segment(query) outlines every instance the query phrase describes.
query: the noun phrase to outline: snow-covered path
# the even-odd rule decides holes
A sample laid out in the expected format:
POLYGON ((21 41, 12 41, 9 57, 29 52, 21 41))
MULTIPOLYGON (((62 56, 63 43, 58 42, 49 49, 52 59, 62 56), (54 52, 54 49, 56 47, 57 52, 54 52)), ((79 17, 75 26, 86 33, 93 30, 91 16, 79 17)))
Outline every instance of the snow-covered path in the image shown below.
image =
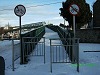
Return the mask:
MULTIPOLYGON (((57 33, 52 31, 52 30, 46 28, 46 34, 43 36, 46 38, 45 41, 46 49, 45 47, 46 51, 46 62, 44 65, 43 57, 39 57, 35 56, 34 58, 34 56, 30 56, 29 60, 30 59, 31 60, 27 63, 29 64, 20 65, 20 63, 18 59, 15 63, 15 71, 12 71, 11 66, 5 70, 6 74, 4 75, 99 75, 100 73, 100 51, 99 53, 95 52, 96 53, 91 52, 85 53, 82 51, 89 50, 100 50, 100 44, 94 44, 80 43, 79 47, 80 49, 79 54, 80 52, 80 70, 79 74, 76 70, 76 64, 65 63, 59 64, 53 64, 53 71, 51 74, 50 69, 50 43, 49 39, 52 38, 57 38, 59 37, 57 33)), ((11 64, 12 61, 11 60, 12 59, 11 56, 11 50, 7 50, 9 51, 5 51, 1 53, 0 54, 2 57, 3 55, 5 59, 10 60, 9 62, 6 63, 7 66, 11 64)), ((8 46, 7 47, 8 49, 8 46)))
POLYGON ((13 75, 17 74, 22 75, 22 74, 27 75, 33 75, 31 74, 38 75, 48 75, 46 74, 50 75, 54 75, 59 72, 60 72, 61 66, 63 66, 61 67, 65 66, 65 64, 61 65, 57 66, 59 65, 54 65, 53 68, 54 66, 53 70, 54 70, 52 74, 50 71, 50 40, 48 39, 53 38, 59 38, 58 34, 57 33, 52 31, 52 30, 46 28, 46 34, 43 36, 46 38, 45 41, 45 45, 46 53, 45 51, 46 55, 46 62, 44 65, 43 58, 44 57, 32 56, 29 57, 30 61, 29 60, 28 64, 24 65, 19 65, 18 61, 14 64, 16 65, 15 68, 16 68, 14 72, 11 71, 11 69, 6 71, 7 75, 13 75))
MULTIPOLYGON (((3 40, 5 41, 0 41, 0 56, 4 56, 3 57, 5 60, 5 69, 9 69, 11 67, 12 63, 12 40, 3 40)), ((15 44, 19 43, 19 40, 15 40, 14 43, 15 44)))

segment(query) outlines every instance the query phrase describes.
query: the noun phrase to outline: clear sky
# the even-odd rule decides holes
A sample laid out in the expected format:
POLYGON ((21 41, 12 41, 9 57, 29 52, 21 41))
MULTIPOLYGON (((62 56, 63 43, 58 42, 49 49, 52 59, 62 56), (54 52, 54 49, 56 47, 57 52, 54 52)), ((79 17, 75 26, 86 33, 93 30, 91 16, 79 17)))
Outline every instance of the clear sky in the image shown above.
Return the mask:
MULTIPOLYGON (((19 18, 14 14, 14 10, 13 9, 14 9, 16 5, 21 4, 25 6, 27 11, 26 10, 26 14, 22 17, 22 25, 25 24, 33 23, 37 22, 46 21, 48 24, 48 22, 51 23, 58 25, 61 23, 63 23, 63 18, 59 15, 60 11, 60 10, 58 9, 62 7, 62 3, 53 4, 49 5, 34 7, 32 6, 35 6, 40 5, 53 3, 67 1, 65 0, 0 0, 0 26, 4 26, 8 24, 8 21, 10 25, 13 26, 19 26, 19 18), (12 10, 5 10, 7 9, 11 9, 12 10), (29 7, 31 8, 26 8, 29 7)), ((91 7, 95 1, 96 0, 86 0, 86 2, 90 4, 91 7)), ((92 6, 91 9, 92 11, 92 6)))

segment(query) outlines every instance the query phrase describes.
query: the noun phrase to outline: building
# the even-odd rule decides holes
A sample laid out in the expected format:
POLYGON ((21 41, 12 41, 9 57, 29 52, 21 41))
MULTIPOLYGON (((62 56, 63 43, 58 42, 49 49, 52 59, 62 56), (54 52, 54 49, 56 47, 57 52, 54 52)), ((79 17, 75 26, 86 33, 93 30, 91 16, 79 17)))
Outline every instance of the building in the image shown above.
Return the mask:
POLYGON ((93 6, 93 27, 96 28, 100 28, 100 0, 96 0, 96 1, 93 6))

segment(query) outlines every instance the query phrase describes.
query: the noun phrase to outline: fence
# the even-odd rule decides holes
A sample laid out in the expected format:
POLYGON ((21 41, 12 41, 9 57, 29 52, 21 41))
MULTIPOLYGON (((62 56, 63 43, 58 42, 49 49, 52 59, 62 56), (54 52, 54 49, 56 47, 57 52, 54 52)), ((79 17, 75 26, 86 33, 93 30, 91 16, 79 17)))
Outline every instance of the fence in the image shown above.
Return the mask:
POLYGON ((20 40, 18 39, 8 39, 5 38, 1 40, 11 40, 12 42, 12 50, 11 48, 12 52, 12 69, 14 72, 14 63, 19 57, 20 59, 20 40), (16 44, 15 41, 18 41, 16 44))
POLYGON ((32 30, 31 30, 28 32, 21 34, 21 37, 39 37, 43 35, 44 35, 45 31, 45 26, 41 26, 41 27, 36 28, 32 30))
MULTIPOLYGON (((14 63, 19 57, 20 59, 20 42, 16 44, 14 42, 15 39, 12 39, 12 69, 14 72, 14 63)), ((17 40, 18 40, 18 39, 17 38, 17 40)))
MULTIPOLYGON (((49 28, 58 33, 59 37, 63 39, 64 40, 61 40, 63 45, 69 45, 67 44, 72 45, 73 44, 72 40, 68 40, 68 42, 66 42, 67 40, 65 39, 69 38, 73 38, 73 32, 69 30, 65 30, 58 26, 46 26, 49 28)), ((73 47, 71 45, 70 50, 70 54, 68 53, 70 56, 69 55, 71 62, 72 60, 72 51, 73 47)), ((65 47, 65 49, 66 49, 66 48, 65 47)))
POLYGON ((65 38, 62 39, 58 38, 60 39, 55 38, 57 39, 50 39, 50 64, 51 62, 50 69, 52 73, 52 64, 55 63, 73 63, 74 60, 74 63, 78 64, 77 65, 77 70, 79 73, 79 39, 70 39, 72 38, 64 39, 65 38), (68 44, 64 45, 62 44, 61 40, 64 41, 66 40, 66 43, 68 44), (71 44, 67 43, 70 41, 73 41, 75 43, 71 44), (59 41, 59 43, 54 43, 57 41, 59 41), (72 50, 72 54, 71 55, 70 50, 72 50), (71 57, 69 56, 72 56, 72 60, 70 60, 71 57), (71 49, 72 48, 74 49, 71 49))
MULTIPOLYGON (((33 49, 35 49, 35 47, 39 41, 43 36, 45 33, 45 26, 41 26, 41 27, 34 29, 36 30, 31 30, 31 31, 21 35, 21 60, 20 60, 22 65, 23 64, 26 62, 28 62, 27 57, 26 55, 25 57, 25 53, 23 53, 27 51, 23 49, 22 45, 24 41, 25 42, 30 42, 34 39, 35 41, 35 46, 33 46, 33 49), (38 39, 38 40, 35 39, 39 38, 38 39), (22 51, 24 50, 24 52, 22 51), (29 39, 29 37, 30 37, 30 38, 29 39), (33 39, 32 38, 33 36, 33 39), (23 38, 24 38, 24 39, 23 40, 23 38)), ((29 55, 32 51, 29 49, 28 53, 29 51, 29 55)), ((29 46, 29 45, 28 44, 28 46, 29 46)), ((31 48, 31 47, 30 46, 30 48, 31 48)))
MULTIPOLYGON (((25 57, 23 58, 23 62, 24 60, 27 61, 27 59, 30 55, 33 55, 33 56, 44 56, 44 63, 45 63, 45 38, 44 37, 41 38, 41 37, 24 37, 22 39, 23 42, 22 42, 23 53, 24 54, 23 57, 25 57)), ((25 62, 24 62, 25 63, 25 62)))

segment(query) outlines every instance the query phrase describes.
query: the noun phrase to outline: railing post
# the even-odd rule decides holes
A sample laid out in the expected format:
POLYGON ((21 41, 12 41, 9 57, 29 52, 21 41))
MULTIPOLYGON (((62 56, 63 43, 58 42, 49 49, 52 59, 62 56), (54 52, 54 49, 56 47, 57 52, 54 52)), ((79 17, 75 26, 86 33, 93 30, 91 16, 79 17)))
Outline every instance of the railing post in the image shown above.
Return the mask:
POLYGON ((51 38, 50 41, 50 70, 52 74, 52 54, 51 43, 51 38))
POLYGON ((75 38, 72 38, 72 64, 76 63, 75 62, 75 38))
POLYGON ((14 40, 12 38, 12 71, 14 71, 14 40))
POLYGON ((79 39, 76 40, 78 41, 77 44, 78 42, 77 47, 78 45, 77 54, 77 72, 79 72, 79 39))
POLYGON ((45 63, 45 36, 44 38, 44 65, 45 63))

